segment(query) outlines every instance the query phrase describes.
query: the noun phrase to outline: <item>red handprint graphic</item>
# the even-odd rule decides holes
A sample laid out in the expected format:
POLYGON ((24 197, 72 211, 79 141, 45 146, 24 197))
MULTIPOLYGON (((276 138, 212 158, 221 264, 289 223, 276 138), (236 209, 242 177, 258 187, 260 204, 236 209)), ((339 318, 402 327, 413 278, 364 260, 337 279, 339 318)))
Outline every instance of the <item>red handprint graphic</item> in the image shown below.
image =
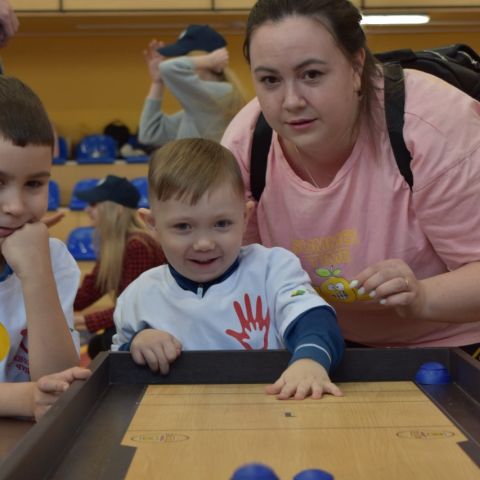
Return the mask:
POLYGON ((268 308, 264 319, 262 309, 262 300, 260 296, 257 296, 255 318, 253 314, 251 303, 249 295, 245 293, 244 297, 245 305, 245 315, 240 303, 236 301, 232 302, 241 326, 241 332, 237 332, 230 329, 226 329, 225 333, 235 338, 246 350, 257 349, 268 349, 268 338, 270 323, 270 318, 268 308))

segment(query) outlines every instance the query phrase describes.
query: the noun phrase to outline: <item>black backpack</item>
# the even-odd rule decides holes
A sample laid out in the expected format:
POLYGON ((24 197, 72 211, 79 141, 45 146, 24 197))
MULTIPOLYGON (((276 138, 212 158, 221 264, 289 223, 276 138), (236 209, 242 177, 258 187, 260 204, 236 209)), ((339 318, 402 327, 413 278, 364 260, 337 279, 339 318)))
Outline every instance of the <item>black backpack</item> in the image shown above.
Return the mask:
MULTIPOLYGON (((480 102, 480 56, 467 45, 457 44, 446 47, 441 47, 415 52, 409 49, 397 50, 376 54, 377 59, 383 63, 385 78, 385 113, 390 141, 399 170, 412 190, 413 184, 413 175, 410 168, 411 156, 405 144, 403 137, 405 94, 403 68, 417 69, 434 75, 453 85, 480 102)), ((264 189, 268 155, 271 143, 272 129, 267 123, 262 113, 258 117, 253 135, 251 151, 250 182, 253 198, 258 201, 264 189)))

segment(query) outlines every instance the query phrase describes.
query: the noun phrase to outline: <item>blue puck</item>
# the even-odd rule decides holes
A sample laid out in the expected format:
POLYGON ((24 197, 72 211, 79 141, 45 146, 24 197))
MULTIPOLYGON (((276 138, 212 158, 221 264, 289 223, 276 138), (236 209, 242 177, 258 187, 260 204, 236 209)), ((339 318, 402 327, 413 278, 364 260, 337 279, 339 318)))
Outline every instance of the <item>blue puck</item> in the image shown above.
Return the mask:
POLYGON ((273 470, 267 466, 259 463, 254 463, 250 464, 247 464, 238 468, 234 473, 230 480, 279 480, 277 476, 273 470))
POLYGON ((428 362, 421 365, 415 376, 415 382, 419 384, 426 385, 446 384, 451 383, 451 378, 446 366, 441 363, 437 362, 428 362))
POLYGON ((292 480, 334 480, 334 476, 328 472, 318 469, 308 469, 310 470, 305 470, 298 473, 292 480))

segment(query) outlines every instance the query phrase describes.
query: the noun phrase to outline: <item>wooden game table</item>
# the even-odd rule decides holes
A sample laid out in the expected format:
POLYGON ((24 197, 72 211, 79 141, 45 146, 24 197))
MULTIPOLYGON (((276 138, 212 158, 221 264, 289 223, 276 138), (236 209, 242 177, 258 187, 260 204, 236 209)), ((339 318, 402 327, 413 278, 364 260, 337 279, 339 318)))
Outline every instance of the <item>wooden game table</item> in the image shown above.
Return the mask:
POLYGON ((261 462, 273 468, 281 480, 289 480, 300 470, 314 468, 326 469, 338 480, 453 479, 480 479, 480 364, 458 349, 347 349, 344 359, 332 376, 345 393, 344 397, 325 396, 322 400, 282 401, 264 394, 264 385, 273 382, 288 364, 289 354, 283 351, 184 352, 165 377, 133 364, 129 353, 102 353, 92 364, 93 373, 88 381, 75 383, 37 424, 30 429, 0 465, 0 479, 164 479, 227 480, 238 466, 252 462, 261 462), (446 385, 417 385, 411 381, 421 364, 436 360, 447 366, 454 382, 446 385))

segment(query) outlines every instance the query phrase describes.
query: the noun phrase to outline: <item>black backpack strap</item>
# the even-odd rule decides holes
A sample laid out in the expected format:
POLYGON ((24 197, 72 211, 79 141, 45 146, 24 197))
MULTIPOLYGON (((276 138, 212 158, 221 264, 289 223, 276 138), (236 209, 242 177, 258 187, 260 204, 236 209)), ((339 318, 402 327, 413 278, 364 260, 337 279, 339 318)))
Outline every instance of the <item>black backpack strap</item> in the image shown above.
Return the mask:
POLYGON ((400 172, 405 179, 411 190, 413 186, 413 175, 410 167, 411 155, 405 144, 403 136, 404 118, 405 96, 405 89, 403 69, 401 65, 397 63, 384 64, 385 90, 384 89, 385 100, 385 110, 386 120, 391 146, 400 172))
POLYGON ((266 121, 262 113, 260 113, 257 120, 253 134, 250 159, 250 188, 254 199, 258 202, 264 189, 265 185, 268 155, 270 148, 272 136, 272 130, 266 121))

